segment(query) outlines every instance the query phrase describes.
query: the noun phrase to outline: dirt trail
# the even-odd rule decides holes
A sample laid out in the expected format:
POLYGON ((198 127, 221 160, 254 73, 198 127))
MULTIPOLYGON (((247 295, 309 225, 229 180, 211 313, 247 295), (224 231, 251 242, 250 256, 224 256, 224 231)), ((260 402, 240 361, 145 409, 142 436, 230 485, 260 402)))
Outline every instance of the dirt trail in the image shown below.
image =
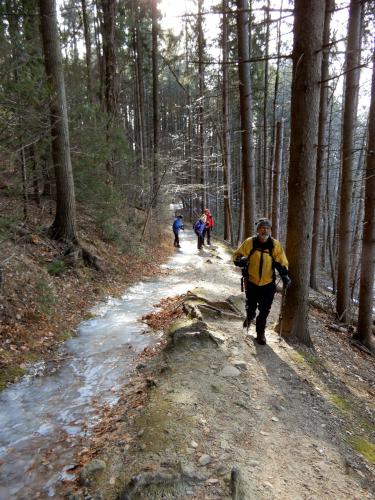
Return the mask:
POLYGON ((205 265, 196 270, 195 282, 197 286, 185 299, 186 320, 177 322, 166 335, 169 343, 147 362, 139 365, 127 397, 126 388, 123 400, 94 460, 81 471, 79 488, 67 498, 178 499, 355 499, 374 498, 374 390, 374 360, 354 351, 338 332, 327 335, 326 326, 327 319, 314 313, 310 315, 315 349, 306 350, 286 344, 271 328, 277 320, 280 299, 276 296, 268 323, 266 347, 254 343, 255 332, 252 326, 248 335, 242 327, 243 302, 239 289, 239 275, 228 257, 222 259, 214 246, 200 253, 205 265), (141 394, 146 385, 148 395, 138 407, 130 405, 131 392, 141 394))

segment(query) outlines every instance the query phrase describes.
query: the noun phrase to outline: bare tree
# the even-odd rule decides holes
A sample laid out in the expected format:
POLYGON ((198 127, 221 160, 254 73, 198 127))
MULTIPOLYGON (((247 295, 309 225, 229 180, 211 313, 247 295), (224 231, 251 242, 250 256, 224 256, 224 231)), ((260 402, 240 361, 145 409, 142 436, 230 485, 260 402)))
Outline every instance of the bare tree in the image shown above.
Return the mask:
POLYGON ((293 284, 287 294, 283 314, 282 335, 293 337, 306 344, 311 343, 308 327, 308 301, 314 194, 319 108, 319 84, 321 76, 321 57, 325 0, 295 0, 293 63, 293 80, 291 110, 291 128, 290 161, 288 185, 289 196, 286 251, 290 264, 290 272, 293 284))
POLYGON ((348 31, 348 38, 346 54, 346 76, 342 138, 342 168, 340 198, 340 210, 338 244, 338 264, 336 309, 339 319, 344 322, 349 321, 350 289, 350 252, 352 236, 351 220, 353 177, 353 138, 356 125, 356 120, 359 84, 360 46, 362 0, 350 0, 348 31))
POLYGON ((228 75, 228 16, 227 12, 228 8, 228 0, 223 0, 222 4, 223 16, 222 46, 223 62, 222 88, 223 134, 223 165, 224 187, 224 239, 231 242, 232 246, 234 243, 234 239, 232 222, 230 186, 231 184, 231 148, 229 124, 229 101, 228 84, 229 80, 228 75))
POLYGON ((104 65, 105 87, 105 102, 106 110, 110 117, 116 115, 117 95, 116 68, 115 41, 115 28, 116 8, 117 4, 116 0, 101 0, 103 16, 102 31, 104 65))
POLYGON ((203 0, 198 0, 198 15, 197 20, 198 42, 198 98, 199 102, 198 107, 198 151, 199 159, 197 165, 197 181, 201 186, 201 206, 196 208, 203 210, 207 206, 206 195, 207 197, 205 186, 205 173, 204 150, 204 104, 205 78, 204 63, 203 59, 204 55, 204 41, 202 12, 203 6, 203 0))
POLYGON ((281 173, 282 155, 283 151, 282 147, 283 143, 283 122, 279 120, 276 124, 276 137, 274 157, 273 187, 272 210, 272 233, 275 238, 279 238, 280 207, 280 191, 281 173))
POLYGON ((361 268, 358 321, 358 326, 354 338, 368 348, 371 352, 375 353, 375 343, 374 336, 372 332, 373 318, 374 286, 375 264, 375 50, 373 56, 373 67, 372 80, 371 101, 369 115, 369 127, 367 151, 366 177, 365 190, 365 213, 363 229, 363 241, 361 261, 361 268))
POLYGON ((87 4, 86 0, 81 0, 82 14, 83 27, 84 31, 85 49, 86 70, 87 86, 87 94, 89 102, 92 103, 94 102, 93 81, 92 76, 91 47, 91 43, 90 22, 87 10, 87 4))
POLYGON ((323 36, 322 77, 321 75, 322 82, 320 90, 320 103, 319 120, 318 143, 315 193, 312 244, 310 286, 317 290, 317 273, 319 257, 320 229, 321 225, 322 203, 324 169, 327 149, 326 144, 326 132, 328 101, 328 97, 329 55, 330 23, 335 0, 326 0, 325 5, 325 14, 323 36))
POLYGON ((56 213, 54 221, 51 227, 51 234, 53 238, 69 242, 77 242, 76 227, 75 196, 70 152, 68 120, 64 78, 56 12, 56 0, 39 0, 41 36, 42 36, 46 73, 50 88, 50 113, 52 148, 52 153, 56 182, 56 213))
POLYGON ((252 122, 252 98, 249 45, 249 15, 248 0, 237 0, 237 17, 238 51, 239 87, 240 101, 241 133, 242 151, 242 169, 244 220, 244 237, 250 237, 252 233, 256 213, 255 206, 255 169, 253 161, 253 145, 252 122))
POLYGON ((152 16, 152 71, 153 93, 153 184, 152 188, 153 196, 153 206, 156 207, 158 203, 159 177, 159 157, 158 159, 159 151, 160 122, 159 113, 159 91, 158 46, 158 10, 157 6, 158 0, 151 0, 152 16))

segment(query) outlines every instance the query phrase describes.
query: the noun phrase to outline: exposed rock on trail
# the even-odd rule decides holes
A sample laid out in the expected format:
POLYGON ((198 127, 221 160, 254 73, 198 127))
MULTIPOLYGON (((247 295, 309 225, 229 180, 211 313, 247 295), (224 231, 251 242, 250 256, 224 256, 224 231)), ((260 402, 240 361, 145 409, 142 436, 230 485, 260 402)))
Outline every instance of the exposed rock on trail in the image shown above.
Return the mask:
MULTIPOLYGON (((132 381, 147 397, 131 412, 125 407, 118 406, 114 425, 116 429, 116 440, 108 433, 97 446, 97 458, 103 460, 107 466, 76 491, 77 499, 89 494, 92 498, 149 499, 310 499, 355 499, 374 498, 374 460, 371 445, 374 435, 374 407, 370 387, 373 380, 373 359, 352 353, 351 346, 339 344, 341 360, 362 363, 362 378, 357 391, 349 390, 350 375, 324 357, 327 335, 323 330, 323 318, 313 318, 312 329, 316 350, 304 350, 287 344, 270 328, 278 315, 278 298, 274 303, 268 323, 267 345, 260 346, 254 342, 255 332, 252 326, 248 336, 242 326, 244 307, 243 298, 239 292, 239 275, 228 258, 221 260, 215 247, 202 253, 203 267, 196 271, 195 281, 198 286, 183 297, 186 318, 173 323, 166 334, 167 344, 156 356, 143 363, 132 381), (355 438, 369 443, 367 459, 353 449, 355 438), (344 411, 339 404, 340 398, 348 403, 344 411)), ((338 339, 334 336, 329 339, 331 356, 338 339)))

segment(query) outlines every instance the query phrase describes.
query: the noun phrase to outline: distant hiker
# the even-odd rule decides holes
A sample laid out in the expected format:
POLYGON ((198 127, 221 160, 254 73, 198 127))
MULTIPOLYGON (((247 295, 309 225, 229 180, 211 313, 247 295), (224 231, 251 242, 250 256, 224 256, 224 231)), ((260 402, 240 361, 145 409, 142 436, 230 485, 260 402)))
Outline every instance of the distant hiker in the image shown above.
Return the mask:
POLYGON ((193 227, 194 231, 197 236, 197 241, 198 249, 201 249, 203 245, 203 239, 205 228, 206 222, 206 218, 202 216, 194 223, 193 227))
POLYGON ((213 228, 214 224, 214 220, 208 208, 204 209, 204 214, 206 217, 206 222, 205 229, 203 237, 203 242, 204 242, 206 235, 207 237, 207 245, 211 245, 210 240, 211 232, 213 228))
POLYGON ((234 264, 242 268, 245 274, 246 306, 246 318, 243 326, 248 328, 251 322, 255 318, 257 306, 259 311, 256 321, 257 342, 262 345, 266 344, 265 331, 267 318, 273 301, 276 288, 275 279, 276 281, 275 268, 276 268, 283 282, 285 288, 287 288, 291 282, 288 273, 288 262, 281 243, 277 240, 271 237, 271 223, 268 219, 262 218, 257 222, 257 235, 246 239, 234 253, 233 258, 234 264))
POLYGON ((177 215, 173 223, 172 228, 174 235, 175 239, 174 240, 174 246, 178 248, 182 248, 180 247, 179 236, 179 231, 184 229, 183 220, 182 222, 183 216, 181 215, 177 215))

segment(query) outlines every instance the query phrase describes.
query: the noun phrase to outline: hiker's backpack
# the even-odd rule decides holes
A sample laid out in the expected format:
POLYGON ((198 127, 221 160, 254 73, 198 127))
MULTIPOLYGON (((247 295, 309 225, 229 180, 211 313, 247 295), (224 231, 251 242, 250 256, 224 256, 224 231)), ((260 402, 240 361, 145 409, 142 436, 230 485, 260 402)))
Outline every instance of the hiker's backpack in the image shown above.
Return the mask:
POLYGON ((183 229, 183 223, 180 218, 176 218, 176 219, 173 223, 172 228, 174 232, 178 232, 181 229, 183 229))
POLYGON ((274 239, 270 236, 267 240, 264 246, 262 246, 260 241, 257 236, 253 236, 252 239, 252 243, 253 245, 251 250, 248 256, 248 260, 249 260, 255 251, 259 250, 261 251, 268 250, 271 257, 274 265, 273 251, 274 247, 274 239))
POLYGON ((193 228, 196 234, 202 235, 205 228, 205 224, 203 220, 199 219, 195 222, 193 228))
MULTIPOLYGON (((274 241, 272 237, 268 238, 265 245, 262 246, 260 241, 257 236, 252 236, 252 248, 247 258, 249 264, 252 255, 258 250, 263 252, 267 249, 272 260, 273 276, 274 281, 276 279, 275 270, 275 266, 276 262, 273 257, 274 241)), ((246 291, 248 283, 248 266, 244 267, 246 268, 242 268, 241 291, 246 291)))

